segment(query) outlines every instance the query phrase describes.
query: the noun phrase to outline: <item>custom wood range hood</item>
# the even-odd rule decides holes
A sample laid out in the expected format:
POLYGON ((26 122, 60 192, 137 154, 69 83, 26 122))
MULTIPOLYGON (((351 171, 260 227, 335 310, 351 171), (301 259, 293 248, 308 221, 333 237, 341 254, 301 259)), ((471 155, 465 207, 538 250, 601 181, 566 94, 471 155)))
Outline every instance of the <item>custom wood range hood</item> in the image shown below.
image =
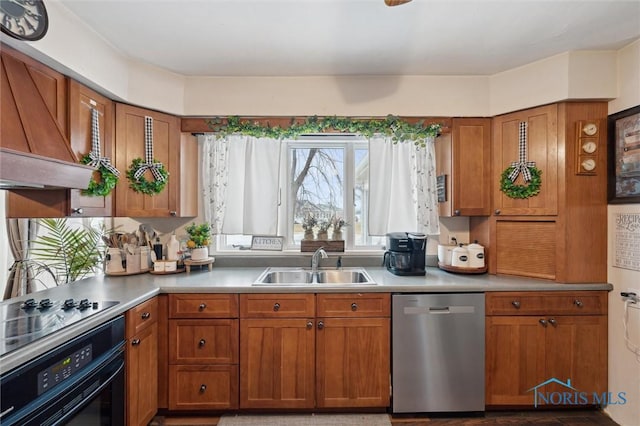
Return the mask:
POLYGON ((46 189, 69 188, 86 189, 95 168, 79 164, 62 129, 51 111, 51 105, 46 103, 46 99, 55 99, 55 94, 47 93, 51 86, 49 77, 3 50, 1 54, 0 119, 0 189, 46 189))

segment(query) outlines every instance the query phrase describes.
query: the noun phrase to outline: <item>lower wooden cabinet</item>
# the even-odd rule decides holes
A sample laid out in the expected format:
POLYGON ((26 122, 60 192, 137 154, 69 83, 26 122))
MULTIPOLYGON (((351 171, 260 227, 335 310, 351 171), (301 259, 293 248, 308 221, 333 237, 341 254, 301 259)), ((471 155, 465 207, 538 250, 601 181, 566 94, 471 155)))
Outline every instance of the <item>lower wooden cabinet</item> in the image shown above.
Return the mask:
MULTIPOLYGON (((607 390, 607 317, 606 292, 533 292, 487 293, 486 342, 486 406, 534 406, 534 389, 551 378, 566 383, 568 379, 577 392, 602 395, 607 390)), ((566 388, 556 382, 545 385, 537 391, 552 392, 566 392, 566 388)))
POLYGON ((126 353, 126 411, 127 425, 147 425, 155 415, 158 409, 158 324, 156 315, 157 311, 157 300, 154 298, 137 306, 128 311, 126 315, 127 344, 126 353))
POLYGON ((173 410, 211 410, 237 408, 238 380, 238 365, 169 365, 169 378, 171 385, 169 389, 169 408, 173 410))
POLYGON ((240 295, 240 408, 315 408, 388 407, 390 398, 390 296, 386 294, 333 294, 303 295, 282 294, 240 295))

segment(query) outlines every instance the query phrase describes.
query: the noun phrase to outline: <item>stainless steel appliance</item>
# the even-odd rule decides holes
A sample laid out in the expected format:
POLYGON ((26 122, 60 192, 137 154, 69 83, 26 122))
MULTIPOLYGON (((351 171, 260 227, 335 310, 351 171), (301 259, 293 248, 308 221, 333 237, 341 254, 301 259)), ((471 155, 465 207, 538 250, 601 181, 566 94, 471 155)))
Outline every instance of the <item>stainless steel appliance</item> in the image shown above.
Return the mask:
POLYGON ((392 296, 392 407, 394 413, 445 412, 484 412, 485 363, 484 358, 484 293, 457 293, 453 294, 401 294, 392 296))
POLYGON ((386 243, 387 250, 385 253, 383 262, 389 272, 398 275, 425 275, 426 234, 407 232, 395 232, 386 234, 387 244, 386 243))

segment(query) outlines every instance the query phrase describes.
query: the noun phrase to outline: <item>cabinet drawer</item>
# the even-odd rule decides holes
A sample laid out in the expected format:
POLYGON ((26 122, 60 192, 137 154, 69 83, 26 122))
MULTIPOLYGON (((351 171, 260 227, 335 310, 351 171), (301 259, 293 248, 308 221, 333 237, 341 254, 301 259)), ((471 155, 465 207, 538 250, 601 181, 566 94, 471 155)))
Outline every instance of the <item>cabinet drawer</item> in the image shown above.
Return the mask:
POLYGON ((355 293, 351 294, 317 294, 317 317, 385 317, 390 316, 390 298, 389 294, 381 293, 355 293))
POLYGON ((234 294, 171 294, 169 297, 169 318, 237 318, 238 314, 238 296, 234 294))
POLYGON ((233 409, 238 408, 238 381, 238 365, 206 366, 171 365, 169 369, 169 376, 171 385, 169 389, 169 410, 202 410, 233 409))
POLYGON ((274 317, 303 318, 315 316, 315 294, 242 294, 240 297, 240 318, 265 318, 274 317))
POLYGON ((486 292, 486 315, 546 315, 550 314, 559 315, 594 315, 607 314, 607 291, 561 291, 559 292, 486 292))
POLYGON ((142 303, 126 312, 126 334, 128 338, 133 336, 150 325, 157 322, 158 318, 158 302, 156 297, 142 303))
POLYGON ((237 319, 192 320, 179 319, 169 321, 169 339, 170 345, 169 364, 238 364, 239 331, 237 319))

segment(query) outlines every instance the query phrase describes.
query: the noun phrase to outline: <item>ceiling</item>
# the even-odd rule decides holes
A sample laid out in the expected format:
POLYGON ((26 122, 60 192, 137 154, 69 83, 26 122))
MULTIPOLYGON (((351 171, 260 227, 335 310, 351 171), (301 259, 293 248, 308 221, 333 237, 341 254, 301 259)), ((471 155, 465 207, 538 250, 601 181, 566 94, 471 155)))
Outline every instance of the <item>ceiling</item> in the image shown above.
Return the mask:
POLYGON ((602 50, 617 49, 640 37, 640 1, 601 0, 573 1, 416 0, 396 7, 386 7, 383 0, 59 0, 62 4, 126 56, 184 75, 203 76, 286 76, 333 75, 490 75, 570 50, 602 50))

